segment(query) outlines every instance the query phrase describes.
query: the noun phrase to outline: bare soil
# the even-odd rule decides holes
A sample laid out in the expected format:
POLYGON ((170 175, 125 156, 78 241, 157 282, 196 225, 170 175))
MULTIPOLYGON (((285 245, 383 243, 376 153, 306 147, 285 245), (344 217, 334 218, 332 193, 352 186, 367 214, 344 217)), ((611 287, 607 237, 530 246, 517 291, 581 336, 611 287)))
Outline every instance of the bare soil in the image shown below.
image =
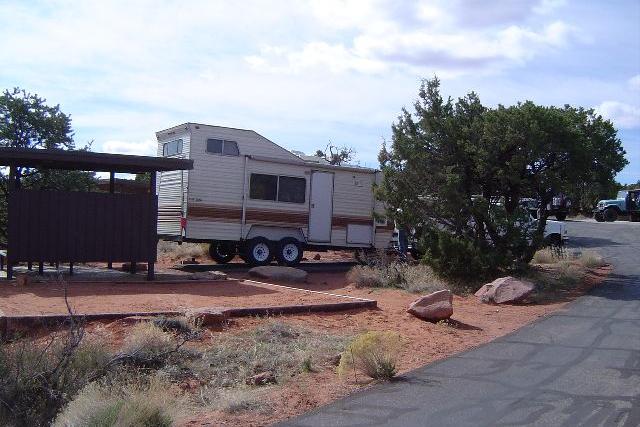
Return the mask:
MULTIPOLYGON (((320 293, 315 293, 264 284, 253 281, 237 280, 209 281, 203 282, 186 280, 178 283, 159 283, 139 282, 125 283, 91 282, 71 282, 66 285, 68 300, 76 314, 103 313, 125 313, 171 311, 181 311, 196 307, 266 307, 344 302, 351 300, 320 293)), ((64 288, 60 282, 42 282, 19 288, 15 283, 0 286, 0 312, 10 315, 66 314, 67 310, 64 300, 64 288)), ((310 290, 314 286, 307 286, 310 290)))

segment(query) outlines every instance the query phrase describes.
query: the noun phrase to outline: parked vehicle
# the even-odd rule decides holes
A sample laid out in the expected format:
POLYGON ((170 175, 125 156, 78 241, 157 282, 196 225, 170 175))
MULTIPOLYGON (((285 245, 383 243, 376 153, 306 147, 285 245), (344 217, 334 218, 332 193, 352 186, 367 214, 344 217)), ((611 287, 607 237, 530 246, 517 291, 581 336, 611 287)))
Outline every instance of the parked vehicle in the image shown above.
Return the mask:
MULTIPOLYGON (((546 210, 548 213, 548 217, 555 216, 556 220, 560 221, 564 221, 568 215, 571 205, 571 200, 563 194, 560 193, 553 197, 551 202, 546 205, 546 210)), ((537 219, 540 208, 540 202, 533 198, 523 198, 520 202, 522 206, 526 208, 533 217, 537 219)))
POLYGON ((194 169, 189 171, 165 172, 158 175, 158 234, 165 240, 210 243, 210 256, 220 263, 228 262, 237 254, 253 265, 266 265, 274 259, 285 265, 299 264, 305 250, 387 248, 393 231, 393 225, 377 218, 384 214, 384 205, 374 199, 373 186, 383 178, 378 170, 354 166, 334 166, 319 158, 296 155, 253 131, 192 123, 186 123, 157 133, 158 155, 194 159, 194 169))
POLYGON ((627 216, 628 214, 630 220, 636 220, 640 214, 639 210, 640 202, 640 189, 635 189, 631 190, 622 190, 618 192, 616 199, 600 200, 593 212, 596 221, 601 222, 607 221, 612 222, 617 220, 619 216, 627 216))

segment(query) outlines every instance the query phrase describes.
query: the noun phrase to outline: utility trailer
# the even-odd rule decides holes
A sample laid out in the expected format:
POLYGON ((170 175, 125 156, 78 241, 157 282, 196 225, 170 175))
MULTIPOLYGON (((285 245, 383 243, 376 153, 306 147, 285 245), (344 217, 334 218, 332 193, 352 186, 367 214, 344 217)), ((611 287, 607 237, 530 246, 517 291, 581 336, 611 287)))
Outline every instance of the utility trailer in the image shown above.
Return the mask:
POLYGON ((356 166, 336 166, 314 157, 298 155, 283 148, 254 131, 193 123, 186 123, 156 133, 158 144, 158 156, 193 159, 193 170, 160 173, 157 180, 159 208, 158 233, 162 239, 183 242, 210 242, 210 255, 219 263, 229 262, 236 254, 252 265, 267 265, 274 259, 282 264, 291 266, 299 263, 305 250, 349 249, 354 251, 389 248, 394 226, 384 219, 384 205, 374 198, 374 187, 382 178, 380 171, 356 166))

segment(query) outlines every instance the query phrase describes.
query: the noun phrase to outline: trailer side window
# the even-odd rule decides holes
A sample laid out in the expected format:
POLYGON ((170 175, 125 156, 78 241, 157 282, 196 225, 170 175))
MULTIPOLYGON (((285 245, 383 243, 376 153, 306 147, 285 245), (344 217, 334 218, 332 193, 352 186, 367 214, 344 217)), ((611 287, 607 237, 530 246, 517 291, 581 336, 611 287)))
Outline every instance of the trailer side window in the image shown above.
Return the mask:
POLYGON ((169 156, 178 154, 182 153, 183 146, 183 142, 182 139, 172 141, 168 142, 163 145, 163 156, 169 156))
POLYGON ((237 143, 238 142, 225 140, 215 139, 207 139, 206 146, 206 151, 210 153, 227 155, 232 156, 239 156, 239 151, 237 143))
POLYGON ((274 175, 258 174, 251 174, 250 181, 250 198, 254 199, 269 200, 276 201, 277 189, 277 185, 278 177, 274 175))
POLYGON ((296 203, 304 203, 305 201, 306 180, 304 178, 300 178, 280 176, 279 178, 278 201, 296 203))
POLYGON ((262 174, 251 174, 250 181, 250 198, 253 199, 267 200, 294 203, 304 203, 306 192, 306 182, 305 178, 290 177, 262 174))

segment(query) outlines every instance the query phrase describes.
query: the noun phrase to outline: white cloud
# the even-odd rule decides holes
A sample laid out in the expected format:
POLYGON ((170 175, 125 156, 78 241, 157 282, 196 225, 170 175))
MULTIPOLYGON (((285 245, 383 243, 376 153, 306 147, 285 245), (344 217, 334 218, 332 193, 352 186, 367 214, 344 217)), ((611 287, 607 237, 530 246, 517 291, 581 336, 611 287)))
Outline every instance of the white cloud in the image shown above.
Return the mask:
POLYGON ((640 90, 640 74, 638 74, 629 79, 628 83, 631 88, 636 90, 640 90))
POLYGON ((102 143, 102 149, 106 152, 122 154, 155 156, 157 149, 157 142, 153 140, 147 140, 134 142, 130 141, 124 141, 110 140, 102 143))
POLYGON ((616 101, 603 101, 595 110, 604 117, 611 120, 617 127, 629 129, 640 127, 640 107, 616 101))

